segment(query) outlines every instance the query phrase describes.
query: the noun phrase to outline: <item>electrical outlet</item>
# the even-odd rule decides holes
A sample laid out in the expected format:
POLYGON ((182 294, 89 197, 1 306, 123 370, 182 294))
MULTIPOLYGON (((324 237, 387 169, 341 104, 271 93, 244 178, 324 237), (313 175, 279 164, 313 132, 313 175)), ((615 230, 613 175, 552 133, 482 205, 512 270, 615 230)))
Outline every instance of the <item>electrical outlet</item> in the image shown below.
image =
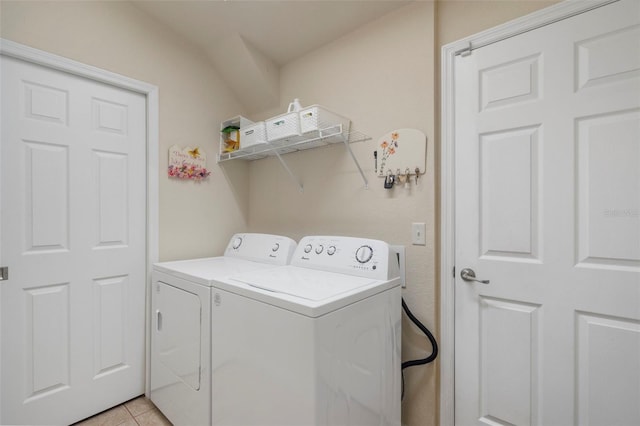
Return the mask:
POLYGON ((426 245, 426 227, 425 223, 412 223, 412 230, 411 228, 412 236, 412 245, 426 245))

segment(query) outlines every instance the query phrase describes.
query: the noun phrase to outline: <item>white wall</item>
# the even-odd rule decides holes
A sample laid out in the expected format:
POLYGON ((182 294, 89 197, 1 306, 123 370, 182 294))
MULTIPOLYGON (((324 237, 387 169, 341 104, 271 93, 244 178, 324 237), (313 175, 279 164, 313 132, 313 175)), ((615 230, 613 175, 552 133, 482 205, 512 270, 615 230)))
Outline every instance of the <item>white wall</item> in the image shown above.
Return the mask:
MULTIPOLYGON (((288 234, 294 238, 314 234, 362 236, 375 238, 407 246, 407 289, 402 293, 414 312, 436 333, 435 237, 434 196, 434 4, 430 2, 416 2, 369 24, 340 39, 288 64, 281 69, 280 90, 281 105, 279 109, 262 112, 256 119, 263 119, 285 111, 289 102, 298 97, 303 105, 320 104, 352 119, 352 127, 370 136, 372 140, 351 145, 370 182, 370 188, 366 190, 357 169, 344 147, 334 146, 286 155, 285 159, 293 171, 303 181, 304 193, 299 193, 297 188, 275 159, 255 161, 250 166, 250 228, 255 231, 268 231, 288 234), (428 136, 427 171, 409 191, 400 187, 390 190, 383 189, 383 179, 375 177, 373 155, 379 137, 392 130, 406 127, 419 129, 428 136), (411 246, 410 222, 425 222, 427 226, 427 246, 411 246)), ((437 424, 437 367, 431 366, 406 370, 406 395, 403 407, 403 422, 417 426, 437 424)), ((403 323, 403 359, 418 358, 431 350, 428 343, 415 329, 403 323)))
POLYGON ((219 122, 242 112, 239 104, 206 59, 204 54, 187 43, 127 2, 51 2, 1 1, 1 37, 153 84, 159 87, 160 154, 159 175, 160 209, 160 260, 208 256, 221 253, 233 232, 245 231, 248 211, 248 197, 246 164, 234 164, 222 169, 216 163, 219 122), (207 156, 207 167, 213 171, 208 180, 199 183, 169 179, 166 174, 168 148, 173 144, 199 146, 207 156), (234 185, 230 186, 227 180, 233 180, 234 185))

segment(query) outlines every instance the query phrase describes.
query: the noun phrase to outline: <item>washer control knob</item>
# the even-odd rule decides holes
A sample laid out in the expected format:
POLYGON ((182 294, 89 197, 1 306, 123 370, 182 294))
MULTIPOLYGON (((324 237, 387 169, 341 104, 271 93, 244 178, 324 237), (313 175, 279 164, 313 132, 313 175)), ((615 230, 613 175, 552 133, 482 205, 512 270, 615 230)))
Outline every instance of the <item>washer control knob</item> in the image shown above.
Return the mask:
POLYGON ((307 244, 304 248, 304 252, 306 253, 310 253, 312 249, 312 245, 311 244, 307 244))
POLYGON ((233 249, 238 249, 241 245, 243 241, 244 240, 240 237, 236 237, 233 241, 232 246, 233 249))
POLYGON ((334 246, 329 246, 327 249, 327 253, 328 255, 332 255, 335 254, 336 250, 336 247, 334 246))
POLYGON ((316 254, 320 254, 322 253, 324 249, 323 245, 318 245, 315 250, 316 254))
POLYGON ((366 245, 362 246, 356 250, 356 255, 355 253, 356 260, 360 263, 366 263, 371 260, 371 259, 373 255, 373 250, 370 246, 366 245))
POLYGON ((279 243, 276 242, 272 248, 273 253, 274 252, 278 251, 279 247, 280 247, 279 243))

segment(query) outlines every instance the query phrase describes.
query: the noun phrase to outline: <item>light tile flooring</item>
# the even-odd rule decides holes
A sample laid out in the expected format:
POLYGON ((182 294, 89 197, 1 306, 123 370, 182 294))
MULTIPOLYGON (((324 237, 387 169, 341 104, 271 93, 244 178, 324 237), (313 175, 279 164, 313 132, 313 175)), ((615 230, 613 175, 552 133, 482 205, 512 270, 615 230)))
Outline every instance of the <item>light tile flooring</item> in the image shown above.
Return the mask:
POLYGON ((172 425, 147 397, 141 396, 125 403, 91 417, 75 424, 72 426, 170 426, 172 425))

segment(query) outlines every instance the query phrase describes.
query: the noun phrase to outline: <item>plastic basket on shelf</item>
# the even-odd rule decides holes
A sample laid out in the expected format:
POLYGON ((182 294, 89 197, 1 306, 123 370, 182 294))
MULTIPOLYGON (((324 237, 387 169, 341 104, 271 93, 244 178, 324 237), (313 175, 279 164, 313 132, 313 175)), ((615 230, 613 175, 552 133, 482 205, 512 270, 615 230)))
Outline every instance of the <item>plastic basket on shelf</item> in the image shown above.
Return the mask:
POLYGON ((267 140, 265 122, 261 121, 242 128, 240 130, 240 149, 246 148, 252 146, 260 144, 266 144, 267 140))
POLYGON ((300 121, 301 133, 306 137, 320 137, 329 136, 334 135, 336 128, 341 125, 342 134, 346 136, 349 132, 350 128, 350 120, 347 118, 334 113, 319 105, 313 105, 302 109, 299 113, 300 115, 300 121))
POLYGON ((283 146, 300 140, 301 131, 300 130, 300 121, 298 112, 291 112, 274 117, 265 121, 267 140, 270 143, 274 146, 283 146))

